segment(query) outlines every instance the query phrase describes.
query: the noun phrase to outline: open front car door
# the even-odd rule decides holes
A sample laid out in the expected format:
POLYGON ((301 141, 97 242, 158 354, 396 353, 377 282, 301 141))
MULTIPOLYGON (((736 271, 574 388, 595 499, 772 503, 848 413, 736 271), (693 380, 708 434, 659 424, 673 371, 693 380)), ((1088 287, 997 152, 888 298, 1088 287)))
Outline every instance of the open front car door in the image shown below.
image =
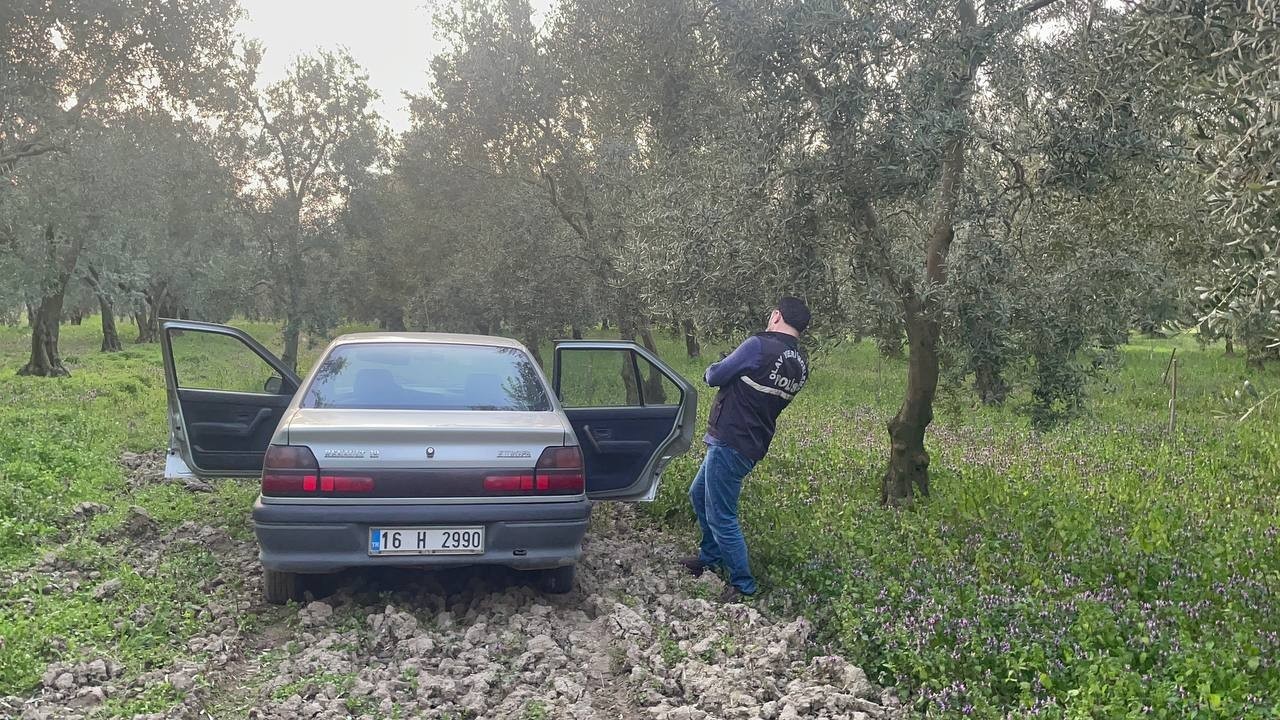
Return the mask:
POLYGON ((262 469, 264 454, 280 420, 300 385, 299 378, 273 355, 243 331, 229 326, 200 322, 171 320, 162 323, 161 342, 167 388, 170 443, 165 476, 175 478, 194 475, 202 478, 258 475, 262 469))
POLYGON ((552 384, 578 439, 584 458, 587 496, 598 500, 647 501, 654 499, 662 472, 671 460, 690 449, 695 429, 697 393, 691 384, 647 350, 629 341, 560 341, 556 348, 552 384))

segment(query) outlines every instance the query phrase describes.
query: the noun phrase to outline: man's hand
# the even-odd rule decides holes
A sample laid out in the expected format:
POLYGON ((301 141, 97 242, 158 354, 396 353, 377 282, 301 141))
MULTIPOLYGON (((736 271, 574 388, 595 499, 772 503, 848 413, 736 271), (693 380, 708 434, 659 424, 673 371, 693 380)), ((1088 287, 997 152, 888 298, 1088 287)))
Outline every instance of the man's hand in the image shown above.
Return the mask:
POLYGON ((731 353, 723 353, 720 360, 709 367, 703 377, 709 386, 716 387, 723 386, 751 368, 759 359, 760 345, 761 341, 757 336, 751 336, 731 353))

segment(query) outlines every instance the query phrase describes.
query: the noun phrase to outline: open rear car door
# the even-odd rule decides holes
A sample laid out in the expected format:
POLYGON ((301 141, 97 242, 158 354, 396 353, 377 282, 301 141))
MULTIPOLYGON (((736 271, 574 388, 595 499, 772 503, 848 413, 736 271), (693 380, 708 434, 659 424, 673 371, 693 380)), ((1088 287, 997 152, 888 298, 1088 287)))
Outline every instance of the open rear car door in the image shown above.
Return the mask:
POLYGON ((647 350, 630 341, 560 341, 556 343, 552 384, 579 441, 584 458, 587 496, 597 500, 648 501, 654 498, 663 471, 671 460, 687 451, 692 443, 696 418, 697 393, 691 384, 647 350))
POLYGON ((202 322, 169 320, 162 323, 161 342, 167 390, 170 445, 166 467, 166 478, 254 476, 260 474, 266 449, 301 380, 276 357, 243 331, 229 326, 202 322))

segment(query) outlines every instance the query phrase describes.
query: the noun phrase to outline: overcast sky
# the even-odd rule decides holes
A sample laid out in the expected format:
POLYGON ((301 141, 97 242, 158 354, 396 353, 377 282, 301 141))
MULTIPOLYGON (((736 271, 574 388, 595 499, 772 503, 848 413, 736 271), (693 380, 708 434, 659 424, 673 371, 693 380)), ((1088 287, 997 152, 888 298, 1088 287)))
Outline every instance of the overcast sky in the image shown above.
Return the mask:
POLYGON ((422 0, 240 0, 247 16, 239 23, 243 34, 263 41, 266 50, 260 74, 261 81, 268 84, 282 77, 286 68, 297 55, 318 49, 345 47, 369 74, 371 84, 381 95, 377 109, 396 133, 408 128, 408 109, 402 91, 420 93, 426 88, 428 60, 439 48, 431 23, 432 12, 422 0))

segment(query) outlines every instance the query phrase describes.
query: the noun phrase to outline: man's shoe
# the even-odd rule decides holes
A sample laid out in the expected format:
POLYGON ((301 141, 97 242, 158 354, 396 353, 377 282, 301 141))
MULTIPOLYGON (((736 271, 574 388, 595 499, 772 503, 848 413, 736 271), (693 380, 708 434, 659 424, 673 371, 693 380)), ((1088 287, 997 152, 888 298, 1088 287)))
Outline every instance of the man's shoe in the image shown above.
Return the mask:
POLYGON ((679 560, 679 564, 688 570, 695 578, 701 576, 708 567, 701 561, 698 555, 684 557, 679 560))
POLYGON ((729 584, 721 593, 719 597, 719 602, 727 604, 732 603, 737 603, 746 602, 755 596, 749 595, 742 592, 735 586, 729 584))

